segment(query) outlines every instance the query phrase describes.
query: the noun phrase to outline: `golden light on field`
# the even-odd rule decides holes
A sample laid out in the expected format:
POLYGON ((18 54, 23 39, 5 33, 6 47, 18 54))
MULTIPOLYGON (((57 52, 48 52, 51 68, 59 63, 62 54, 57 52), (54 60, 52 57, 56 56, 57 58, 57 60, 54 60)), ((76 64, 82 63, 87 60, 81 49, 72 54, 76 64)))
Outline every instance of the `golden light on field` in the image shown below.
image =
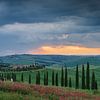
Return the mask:
POLYGON ((68 55, 96 55, 100 54, 100 48, 92 48, 77 46, 43 46, 41 47, 34 51, 34 50, 29 53, 36 54, 55 54, 68 55))

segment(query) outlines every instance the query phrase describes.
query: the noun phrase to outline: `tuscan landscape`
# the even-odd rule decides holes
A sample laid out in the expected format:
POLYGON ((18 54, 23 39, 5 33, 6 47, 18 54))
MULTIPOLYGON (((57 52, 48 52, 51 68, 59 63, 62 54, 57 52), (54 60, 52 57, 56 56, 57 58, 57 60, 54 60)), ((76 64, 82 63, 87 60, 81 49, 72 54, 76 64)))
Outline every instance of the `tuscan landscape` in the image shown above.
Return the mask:
POLYGON ((98 0, 0 0, 0 100, 100 100, 100 1, 98 0))

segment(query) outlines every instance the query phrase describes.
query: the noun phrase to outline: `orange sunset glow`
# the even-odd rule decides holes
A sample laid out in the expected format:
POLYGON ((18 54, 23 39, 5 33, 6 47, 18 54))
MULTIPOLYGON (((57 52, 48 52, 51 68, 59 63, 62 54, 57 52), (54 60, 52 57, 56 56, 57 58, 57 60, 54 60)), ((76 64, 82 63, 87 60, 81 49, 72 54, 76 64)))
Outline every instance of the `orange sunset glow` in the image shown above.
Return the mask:
POLYGON ((43 47, 39 48, 35 51, 33 50, 34 51, 30 51, 30 53, 35 54, 55 54, 68 55, 99 55, 100 53, 100 48, 90 48, 78 46, 41 46, 43 47))

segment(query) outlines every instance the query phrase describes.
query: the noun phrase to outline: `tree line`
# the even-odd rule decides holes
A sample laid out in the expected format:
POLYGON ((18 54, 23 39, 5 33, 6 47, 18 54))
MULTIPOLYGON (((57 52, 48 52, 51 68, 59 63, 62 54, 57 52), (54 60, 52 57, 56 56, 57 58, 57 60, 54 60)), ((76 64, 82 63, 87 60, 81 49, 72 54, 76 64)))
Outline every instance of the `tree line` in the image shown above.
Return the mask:
MULTIPOLYGON (((76 90, 77 89, 81 88, 82 89, 89 89, 96 90, 98 89, 96 77, 95 79, 95 73, 96 72, 92 71, 92 75, 90 78, 90 65, 88 61, 87 64, 86 71, 83 64, 82 66, 82 70, 81 70, 82 72, 80 77, 79 74, 79 67, 77 64, 75 71, 75 83, 74 81, 75 85, 76 90), (81 82, 80 80, 81 78, 81 82), (80 85, 81 83, 81 87, 80 85)), ((52 70, 51 78, 52 86, 59 86, 59 85, 63 87, 73 87, 72 80, 72 78, 68 76, 68 71, 67 67, 64 68, 63 66, 61 69, 61 78, 59 74, 59 73, 54 70, 52 70), (60 78, 60 82, 59 80, 60 78)), ((45 86, 49 85, 49 81, 48 72, 47 70, 44 72, 43 83, 45 86)), ((36 82, 34 82, 38 85, 42 84, 41 83, 40 71, 37 71, 35 76, 37 77, 35 78, 36 82)), ((12 78, 14 82, 18 80, 16 80, 16 75, 15 73, 9 74, 11 73, 7 73, 6 78, 7 80, 11 80, 11 78, 12 78)), ((29 84, 33 83, 32 82, 32 77, 30 72, 28 80, 29 84)), ((4 76, 1 72, 0 77, 0 78, 3 82, 4 81, 5 75, 4 76)), ((24 82, 24 76, 22 72, 21 75, 21 82, 24 82)))

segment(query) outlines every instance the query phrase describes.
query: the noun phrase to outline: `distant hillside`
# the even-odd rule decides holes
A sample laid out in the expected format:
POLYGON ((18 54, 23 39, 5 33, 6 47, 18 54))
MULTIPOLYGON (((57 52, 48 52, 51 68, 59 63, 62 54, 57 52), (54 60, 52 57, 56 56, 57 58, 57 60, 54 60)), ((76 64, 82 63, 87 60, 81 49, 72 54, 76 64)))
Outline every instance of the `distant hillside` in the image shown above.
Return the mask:
POLYGON ((76 66, 76 64, 83 64, 87 63, 87 61, 91 63, 91 64, 96 66, 100 66, 100 56, 72 56, 58 55, 35 55, 24 54, 20 55, 15 55, 0 57, 0 62, 14 64, 33 64, 34 62, 36 63, 45 64, 49 66, 55 65, 58 66, 56 65, 60 66, 66 64, 66 66, 71 67, 76 66))

